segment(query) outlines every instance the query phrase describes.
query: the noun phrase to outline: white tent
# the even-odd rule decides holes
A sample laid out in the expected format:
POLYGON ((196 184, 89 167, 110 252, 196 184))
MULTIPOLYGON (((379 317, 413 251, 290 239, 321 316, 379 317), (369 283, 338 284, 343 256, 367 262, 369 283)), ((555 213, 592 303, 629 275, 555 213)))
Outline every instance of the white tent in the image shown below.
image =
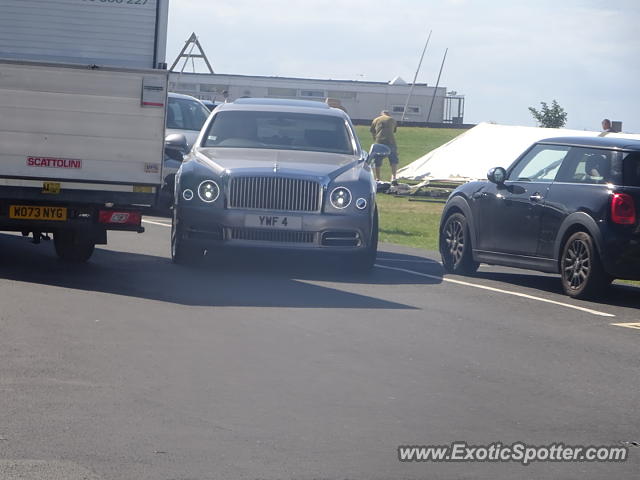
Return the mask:
MULTIPOLYGON (((600 136, 600 132, 548 128, 509 126, 486 123, 481 123, 471 129, 399 170, 397 177, 414 180, 432 180, 465 181, 486 178, 487 171, 491 168, 500 166, 506 168, 521 154, 535 142, 546 138, 572 136, 600 136)), ((606 136, 640 139, 640 135, 630 134, 607 133, 606 136)))

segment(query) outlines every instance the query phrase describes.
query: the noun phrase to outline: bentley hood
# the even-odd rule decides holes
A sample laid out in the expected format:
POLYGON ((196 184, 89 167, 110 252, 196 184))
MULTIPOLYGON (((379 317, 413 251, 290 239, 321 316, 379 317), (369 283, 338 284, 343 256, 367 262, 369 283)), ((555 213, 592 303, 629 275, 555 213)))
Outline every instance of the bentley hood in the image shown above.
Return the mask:
POLYGON ((360 164, 356 156, 323 152, 298 151, 294 150, 278 150, 243 148, 200 148, 196 154, 199 160, 216 172, 226 170, 232 174, 252 175, 273 175, 274 173, 307 176, 326 177, 332 179, 340 176, 343 181, 357 180, 359 173, 360 164))

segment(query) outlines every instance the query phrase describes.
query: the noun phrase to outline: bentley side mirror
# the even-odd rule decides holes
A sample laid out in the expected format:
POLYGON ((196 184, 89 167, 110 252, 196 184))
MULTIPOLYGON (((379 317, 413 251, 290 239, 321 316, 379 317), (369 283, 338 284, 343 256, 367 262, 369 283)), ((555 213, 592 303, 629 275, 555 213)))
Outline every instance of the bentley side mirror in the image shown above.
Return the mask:
POLYGON ((165 154, 170 158, 182 162, 184 157, 188 152, 188 143, 186 137, 182 134, 171 134, 165 137, 165 154))
POLYGON ((373 163, 377 159, 381 159, 387 157, 391 154, 391 149, 387 145, 374 143, 370 147, 368 159, 369 163, 373 163))
POLYGON ((498 185, 503 185, 506 179, 507 173, 505 169, 501 167, 496 167, 489 170, 487 174, 487 177, 489 181, 498 185))

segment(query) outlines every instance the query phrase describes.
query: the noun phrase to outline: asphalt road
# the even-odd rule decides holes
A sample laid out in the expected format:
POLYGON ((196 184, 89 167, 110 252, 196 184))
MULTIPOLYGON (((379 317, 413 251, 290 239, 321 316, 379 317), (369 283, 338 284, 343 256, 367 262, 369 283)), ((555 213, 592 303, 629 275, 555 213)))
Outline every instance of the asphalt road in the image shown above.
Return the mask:
POLYGON ((146 234, 110 233, 110 245, 98 249, 88 265, 69 266, 57 261, 50 244, 36 246, 16 235, 0 235, 0 479, 59 480, 362 479, 554 479, 639 478, 640 462, 640 417, 637 412, 640 389, 640 329, 617 325, 639 322, 640 290, 616 286, 603 302, 577 302, 562 296, 557 278, 533 272, 483 266, 475 278, 444 276, 434 253, 388 245, 381 246, 377 267, 371 275, 352 275, 322 261, 304 261, 297 257, 237 257, 189 268, 170 264, 168 219, 148 218, 146 234), (473 445, 522 442, 532 445, 629 445, 629 461, 622 463, 409 463, 398 462, 398 445, 445 445, 458 440, 473 445))

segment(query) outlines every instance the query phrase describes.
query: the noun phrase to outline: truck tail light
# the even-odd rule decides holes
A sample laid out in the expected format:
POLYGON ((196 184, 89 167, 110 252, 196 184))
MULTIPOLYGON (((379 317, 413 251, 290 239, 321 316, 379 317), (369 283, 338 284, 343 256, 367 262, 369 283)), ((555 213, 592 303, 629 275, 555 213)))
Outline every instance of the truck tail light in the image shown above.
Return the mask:
POLYGON ((99 222, 107 224, 132 225, 141 225, 141 215, 139 212, 125 211, 99 210, 99 222))
POLYGON ((632 225, 636 223, 636 210, 634 201, 632 196, 622 193, 617 193, 613 195, 611 202, 611 218, 613 223, 625 225, 632 225))

